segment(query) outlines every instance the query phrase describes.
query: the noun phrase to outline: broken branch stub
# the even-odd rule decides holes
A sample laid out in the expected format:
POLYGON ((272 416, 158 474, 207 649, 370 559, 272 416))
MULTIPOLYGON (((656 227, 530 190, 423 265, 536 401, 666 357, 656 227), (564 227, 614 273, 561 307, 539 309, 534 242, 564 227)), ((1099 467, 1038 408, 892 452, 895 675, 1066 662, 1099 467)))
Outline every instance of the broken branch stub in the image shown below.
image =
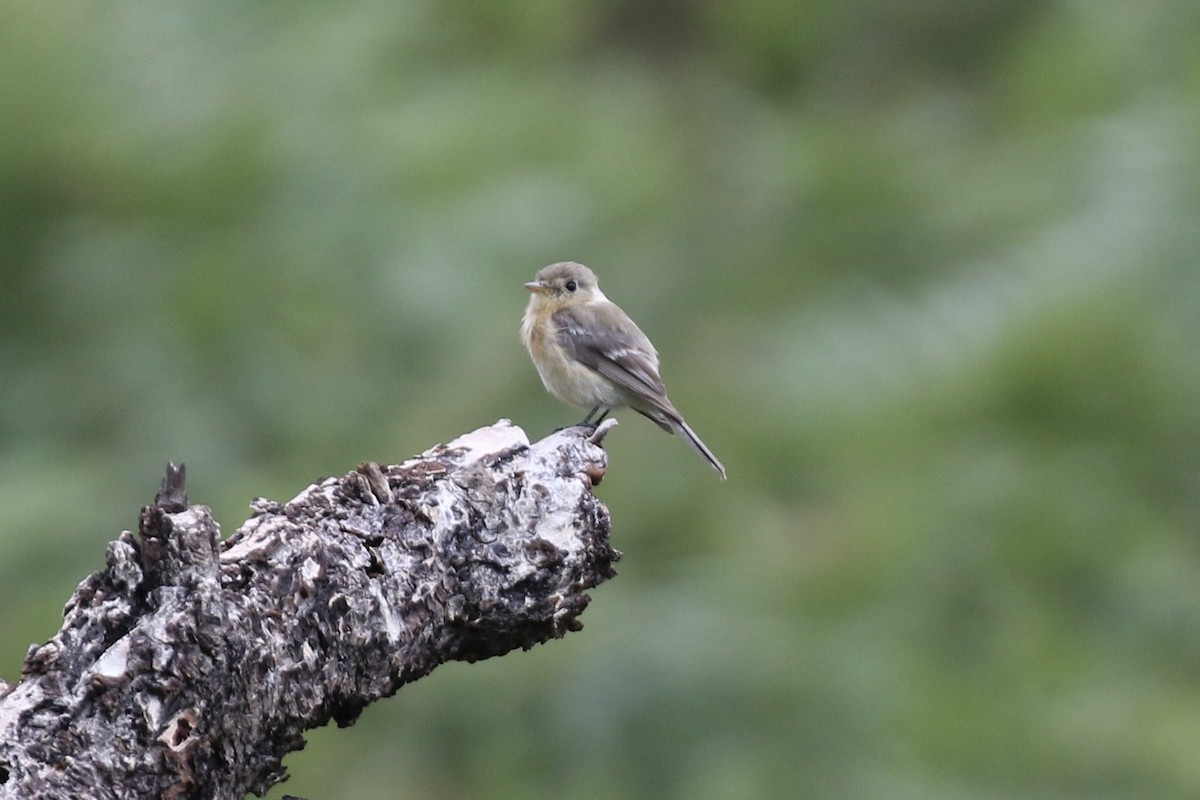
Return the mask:
POLYGON ((66 606, 64 625, 49 643, 29 649, 21 679, 0 696, 0 798, 161 797, 241 798, 249 791, 260 795, 286 777, 280 759, 303 744, 303 731, 326 723, 351 724, 365 706, 450 660, 473 661, 532 646, 580 628, 578 617, 590 600, 585 592, 614 575, 608 511, 590 490, 606 469, 600 441, 607 430, 566 429, 530 445, 523 431, 503 419, 391 468, 365 462, 350 474, 311 485, 287 504, 257 499, 253 516, 225 542, 206 506, 188 506, 182 471, 170 466, 155 504, 142 510, 138 537, 125 531, 107 549, 107 568, 84 579, 66 606))

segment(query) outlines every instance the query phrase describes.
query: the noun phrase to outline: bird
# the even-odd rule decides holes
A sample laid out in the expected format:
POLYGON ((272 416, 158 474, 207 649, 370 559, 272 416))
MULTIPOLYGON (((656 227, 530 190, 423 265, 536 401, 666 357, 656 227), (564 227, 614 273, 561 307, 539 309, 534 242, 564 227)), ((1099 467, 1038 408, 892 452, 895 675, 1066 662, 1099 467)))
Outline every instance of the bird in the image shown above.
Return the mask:
POLYGON ((724 480, 727 474, 722 464, 691 428, 670 401, 659 371, 659 355, 650 340, 624 311, 606 297, 593 271, 580 263, 565 261, 543 267, 525 287, 532 293, 521 325, 521 338, 547 390, 560 400, 575 407, 591 409, 580 425, 597 425, 611 410, 628 406, 671 434, 679 434, 724 480))

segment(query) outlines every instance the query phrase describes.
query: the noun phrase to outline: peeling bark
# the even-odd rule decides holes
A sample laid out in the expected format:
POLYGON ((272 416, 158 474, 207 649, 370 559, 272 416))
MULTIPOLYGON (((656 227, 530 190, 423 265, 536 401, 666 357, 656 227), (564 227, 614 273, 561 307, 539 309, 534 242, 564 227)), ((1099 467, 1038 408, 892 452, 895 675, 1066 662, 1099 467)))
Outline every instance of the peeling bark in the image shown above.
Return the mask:
POLYGON ((170 468, 155 502, 141 512, 138 536, 126 531, 107 547, 107 568, 84 579, 66 606, 63 626, 51 642, 29 648, 19 683, 0 687, 0 798, 242 798, 248 791, 261 795, 286 777, 281 758, 304 745, 303 732, 331 721, 349 726, 365 706, 450 660, 474 661, 529 647, 578 629, 588 590, 614 575, 608 511, 590 490, 604 474, 606 459, 599 443, 607 429, 566 429, 531 445, 522 430, 503 419, 391 468, 365 462, 348 475, 311 485, 286 505, 258 498, 251 518, 225 542, 207 507, 187 504, 182 470, 170 468))

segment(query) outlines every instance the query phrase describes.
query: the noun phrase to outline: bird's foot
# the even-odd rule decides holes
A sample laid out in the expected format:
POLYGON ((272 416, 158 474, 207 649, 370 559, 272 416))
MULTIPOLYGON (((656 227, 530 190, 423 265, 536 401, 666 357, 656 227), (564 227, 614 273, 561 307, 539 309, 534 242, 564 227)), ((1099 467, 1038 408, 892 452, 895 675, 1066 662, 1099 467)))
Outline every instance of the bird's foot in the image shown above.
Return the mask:
POLYGON ((594 432, 598 426, 598 422, 585 421, 573 424, 562 426, 554 429, 553 433, 558 433, 568 429, 583 428, 594 432))

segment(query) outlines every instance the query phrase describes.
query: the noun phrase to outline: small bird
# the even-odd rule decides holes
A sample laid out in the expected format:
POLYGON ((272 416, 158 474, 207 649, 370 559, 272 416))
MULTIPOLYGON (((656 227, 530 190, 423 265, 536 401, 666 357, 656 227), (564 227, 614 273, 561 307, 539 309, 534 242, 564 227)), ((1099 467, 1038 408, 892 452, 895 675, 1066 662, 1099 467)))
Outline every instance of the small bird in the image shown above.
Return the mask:
POLYGON ((627 406, 650 419, 669 433, 678 433, 725 479, 726 473, 722 464, 687 424, 669 400, 659 372, 659 355, 650 340, 620 307, 610 301, 600 289, 595 274, 586 266, 573 262, 560 262, 543 268, 526 287, 532 294, 522 322, 521 335, 545 387, 560 400, 580 408, 591 408, 582 425, 598 424, 612 409, 627 406))

